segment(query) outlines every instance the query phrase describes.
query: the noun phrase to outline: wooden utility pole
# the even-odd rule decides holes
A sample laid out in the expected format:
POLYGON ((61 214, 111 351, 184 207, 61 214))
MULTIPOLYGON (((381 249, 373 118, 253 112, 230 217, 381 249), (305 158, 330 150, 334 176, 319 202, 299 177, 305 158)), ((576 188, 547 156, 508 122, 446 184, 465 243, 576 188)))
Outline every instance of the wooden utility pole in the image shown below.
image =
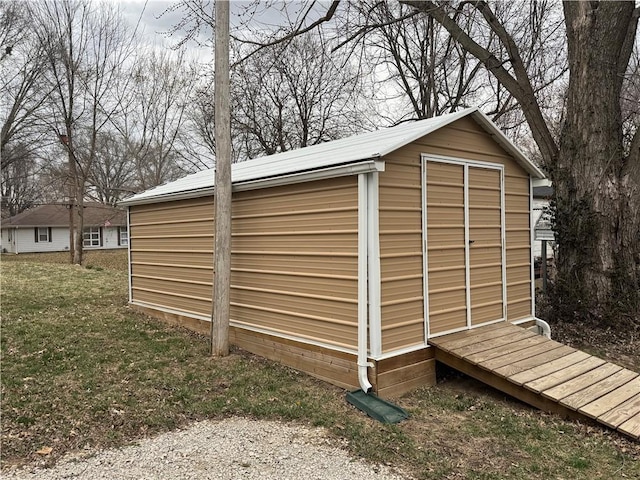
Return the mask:
POLYGON ((215 0, 215 54, 214 113, 216 152, 215 189, 214 199, 215 207, 215 231, 214 270, 211 333, 211 356, 226 356, 229 352, 228 332, 229 328, 230 298, 229 292, 230 288, 231 198, 231 153, 230 108, 229 49, 229 2, 225 0, 215 0))

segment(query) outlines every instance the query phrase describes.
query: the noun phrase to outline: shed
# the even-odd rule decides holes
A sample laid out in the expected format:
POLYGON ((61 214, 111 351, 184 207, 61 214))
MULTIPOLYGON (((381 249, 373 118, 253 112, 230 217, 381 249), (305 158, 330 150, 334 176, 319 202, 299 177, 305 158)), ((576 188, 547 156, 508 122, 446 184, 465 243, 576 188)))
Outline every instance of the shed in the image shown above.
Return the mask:
MULTIPOLYGON (((535 320, 531 221, 532 179, 544 177, 541 171, 519 151, 480 110, 472 109, 256 159, 233 165, 232 240, 230 342, 255 354, 273 359, 345 388, 374 389, 382 398, 435 382, 435 361, 429 338, 499 322, 523 323, 535 320)), ((151 315, 209 334, 210 322, 214 234, 213 201, 214 173, 209 169, 141 193, 122 203, 128 206, 130 234, 130 304, 151 315)))

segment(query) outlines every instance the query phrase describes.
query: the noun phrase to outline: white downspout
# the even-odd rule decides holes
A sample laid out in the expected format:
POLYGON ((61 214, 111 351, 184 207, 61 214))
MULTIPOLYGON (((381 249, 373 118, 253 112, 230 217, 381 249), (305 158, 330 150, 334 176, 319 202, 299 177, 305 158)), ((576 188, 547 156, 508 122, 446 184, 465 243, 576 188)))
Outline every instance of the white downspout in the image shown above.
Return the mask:
POLYGON ((549 324, 545 321, 539 318, 535 317, 535 322, 537 327, 539 327, 542 331, 542 335, 549 339, 551 339, 551 329, 549 324))
POLYGON ((367 248, 368 266, 368 294, 369 316, 369 347, 371 358, 378 358, 382 352, 381 325, 381 285, 380 262, 379 223, 378 178, 378 172, 368 173, 367 190, 368 194, 367 207, 368 212, 367 227, 368 244, 367 248))
POLYGON ((367 174, 359 174, 358 177, 358 356, 357 360, 358 370, 358 378, 361 389, 366 393, 372 391, 372 385, 368 379, 368 367, 372 366, 368 361, 368 333, 367 329, 368 323, 368 289, 367 272, 368 260, 367 256, 368 236, 367 232, 368 222, 368 212, 367 203, 368 198, 367 179, 367 174))

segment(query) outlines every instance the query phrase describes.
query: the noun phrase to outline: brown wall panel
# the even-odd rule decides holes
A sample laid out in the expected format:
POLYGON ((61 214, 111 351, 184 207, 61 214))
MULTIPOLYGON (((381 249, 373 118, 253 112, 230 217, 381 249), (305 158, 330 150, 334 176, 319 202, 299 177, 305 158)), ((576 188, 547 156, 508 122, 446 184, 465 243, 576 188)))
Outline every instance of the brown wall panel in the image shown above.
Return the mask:
MULTIPOLYGON (((357 345, 357 223, 358 215, 357 176, 352 176, 288 186, 233 193, 233 203, 231 320, 250 327, 273 330, 280 333, 354 349, 357 345)), ((131 235, 133 300, 153 304, 163 308, 201 314, 209 314, 213 272, 213 240, 212 197, 131 207, 131 235)))
POLYGON ((436 293, 448 289, 455 288, 465 290, 465 278, 466 273, 463 265, 458 268, 453 270, 437 271, 429 271, 429 289, 431 293, 436 293))
POLYGON ((336 275, 344 277, 357 281, 357 255, 338 256, 322 252, 300 253, 268 253, 256 251, 249 253, 243 253, 235 252, 233 256, 232 271, 249 270, 276 272, 290 272, 295 274, 322 277, 336 275))
POLYGON ((462 289, 460 290, 451 290, 443 292, 431 293, 429 297, 429 309, 431 313, 437 313, 443 310, 447 310, 452 307, 463 306, 466 304, 465 297, 466 299, 466 291, 462 289))
POLYGON ((232 263, 233 279, 231 320, 251 328, 258 328, 352 349, 357 349, 357 229, 358 213, 357 176, 351 176, 303 184, 234 193, 233 213, 235 225, 232 243, 232 263))
POLYGON ((440 270, 438 269, 464 268, 465 264, 465 256, 464 243, 454 243, 441 248, 435 246, 429 247, 428 251, 429 259, 429 272, 440 270))
POLYGON ((213 261, 213 251, 205 252, 195 252, 145 251, 134 249, 132 244, 131 257, 132 267, 136 268, 136 265, 146 264, 167 266, 176 265, 203 267, 208 267, 212 269, 213 261))
POLYGON ((195 314, 199 315, 210 316, 211 312, 211 302, 205 300, 193 298, 189 298, 173 295, 169 292, 151 292, 139 289, 135 286, 133 289, 134 301, 139 302, 148 303, 152 305, 170 309, 188 314, 195 314))
POLYGON ((424 320, 423 300, 414 300, 423 296, 422 261, 422 205, 421 168, 419 160, 394 157, 384 157, 387 161, 384 172, 379 174, 379 211, 381 268, 381 294, 384 305, 381 310, 382 320, 382 351, 386 352, 399 348, 424 342, 424 335, 420 334, 424 320), (388 280, 407 275, 411 276, 399 282, 388 280), (403 322, 417 322, 416 326, 403 326, 403 322))
POLYGON ((513 322, 522 319, 527 318, 531 316, 531 305, 530 300, 523 300, 525 301, 515 302, 508 305, 507 309, 509 321, 513 322))
POLYGON ((507 255, 507 266, 514 264, 521 264, 525 263, 530 264, 530 249, 526 246, 517 246, 512 248, 507 247, 506 253, 507 255))

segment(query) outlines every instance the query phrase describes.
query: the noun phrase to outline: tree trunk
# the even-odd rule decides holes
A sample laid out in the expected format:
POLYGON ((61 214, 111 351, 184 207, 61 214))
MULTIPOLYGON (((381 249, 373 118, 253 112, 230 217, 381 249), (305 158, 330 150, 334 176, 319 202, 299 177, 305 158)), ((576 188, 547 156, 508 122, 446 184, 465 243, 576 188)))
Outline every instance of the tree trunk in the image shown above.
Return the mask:
POLYGON ((75 246, 73 263, 80 266, 83 262, 84 253, 83 250, 84 246, 83 242, 84 220, 84 199, 83 197, 84 189, 80 187, 80 181, 78 181, 78 195, 76 201, 77 215, 75 225, 75 246))
POLYGON ((640 255, 638 236, 639 215, 638 180, 633 163, 638 162, 635 154, 626 156, 623 148, 621 103, 622 76, 628 62, 624 46, 630 29, 636 30, 632 20, 634 2, 564 2, 564 9, 567 34, 570 77, 567 95, 566 118, 561 135, 557 160, 548 164, 555 190, 556 225, 559 248, 557 282, 551 298, 555 314, 566 319, 587 318, 613 323, 638 317, 640 300, 638 259, 640 255))

